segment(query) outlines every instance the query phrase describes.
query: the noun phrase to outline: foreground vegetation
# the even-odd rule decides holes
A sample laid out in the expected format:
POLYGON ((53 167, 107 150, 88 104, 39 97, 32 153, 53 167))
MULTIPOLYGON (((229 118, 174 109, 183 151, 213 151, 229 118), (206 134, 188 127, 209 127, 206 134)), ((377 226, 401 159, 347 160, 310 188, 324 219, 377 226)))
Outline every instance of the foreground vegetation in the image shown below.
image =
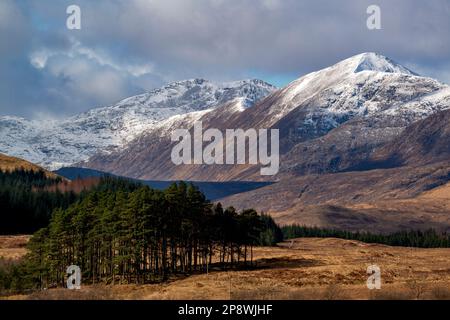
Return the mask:
POLYGON ((418 231, 403 231, 385 235, 381 234, 374 234, 366 232, 351 232, 338 230, 303 226, 299 225, 282 226, 282 231, 285 239, 318 237, 319 238, 337 238, 351 240, 355 240, 367 243, 372 243, 383 244, 391 246, 416 247, 421 248, 450 248, 450 235, 445 233, 439 233, 434 230, 418 231))
MULTIPOLYGON (((81 290, 68 290, 64 288, 31 291, 18 295, 9 295, 4 299, 68 299, 72 300, 125 299, 160 299, 165 300, 188 299, 204 300, 211 299, 249 299, 253 300, 278 299, 450 299, 450 288, 449 249, 415 249, 363 243, 356 241, 333 238, 302 238, 286 241, 271 247, 255 247, 253 251, 254 259, 254 268, 229 268, 223 271, 216 267, 212 268, 208 274, 200 272, 193 273, 188 276, 180 275, 171 277, 170 281, 159 283, 150 283, 142 285, 128 284, 105 285, 100 283, 93 285, 83 281, 81 290), (376 264, 382 268, 382 290, 369 290, 366 285, 368 275, 365 269, 372 264, 376 264)), ((0 253, 11 254, 6 248, 13 248, 14 242, 13 237, 0 237, 0 253)), ((19 250, 23 243, 22 239, 18 239, 19 250)))
POLYGON ((112 178, 103 178, 102 182, 92 190, 78 197, 77 201, 66 209, 62 207, 55 209, 49 224, 34 234, 28 245, 29 253, 21 264, 3 262, 4 267, 0 269, 0 290, 19 291, 30 288, 44 288, 65 286, 67 266, 76 265, 81 268, 83 283, 143 283, 166 280, 172 274, 185 274, 193 272, 207 272, 213 261, 221 268, 231 268, 237 265, 251 266, 253 259, 253 246, 258 245, 272 245, 281 240, 281 231, 269 216, 259 215, 253 209, 238 212, 232 207, 223 209, 221 204, 212 205, 196 187, 181 182, 173 185, 163 192, 127 180, 112 178))

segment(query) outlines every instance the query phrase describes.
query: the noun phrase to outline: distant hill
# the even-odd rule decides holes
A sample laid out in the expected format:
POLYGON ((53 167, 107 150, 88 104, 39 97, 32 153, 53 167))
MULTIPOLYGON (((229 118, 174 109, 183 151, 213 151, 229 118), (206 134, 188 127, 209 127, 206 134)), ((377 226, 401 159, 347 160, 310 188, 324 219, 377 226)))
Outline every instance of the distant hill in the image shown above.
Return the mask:
MULTIPOLYGON (((270 182, 257 182, 235 181, 225 182, 211 182, 193 181, 192 183, 198 187, 205 195, 210 200, 216 200, 220 198, 226 197, 241 193, 258 189, 273 184, 270 182)), ((116 175, 96 170, 84 168, 72 167, 67 167, 53 171, 57 174, 71 180, 91 178, 93 177, 112 176, 116 176, 116 175)), ((155 189, 163 190, 170 186, 174 181, 141 180, 133 179, 133 180, 141 182, 155 189)))
POLYGON ((59 176, 58 175, 52 172, 48 171, 41 167, 25 160, 19 158, 13 157, 8 156, 0 153, 0 170, 5 171, 12 171, 23 168, 23 169, 33 171, 44 171, 47 177, 50 178, 56 178, 59 176))

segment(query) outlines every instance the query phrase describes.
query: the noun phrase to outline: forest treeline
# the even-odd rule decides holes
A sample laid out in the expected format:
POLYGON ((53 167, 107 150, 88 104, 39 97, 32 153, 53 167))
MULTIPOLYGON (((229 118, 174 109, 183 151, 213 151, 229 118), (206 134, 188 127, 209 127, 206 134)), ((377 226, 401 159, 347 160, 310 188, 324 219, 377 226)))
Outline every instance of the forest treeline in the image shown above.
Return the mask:
POLYGON ((268 215, 259 215, 253 209, 238 211, 231 207, 223 209, 220 203, 212 205, 195 186, 181 182, 172 185, 164 191, 154 190, 149 187, 108 177, 109 181, 123 184, 112 189, 111 184, 103 183, 104 188, 98 187, 65 209, 59 208, 54 211, 49 225, 34 234, 28 245, 29 253, 16 273, 21 274, 18 286, 23 287, 45 288, 65 285, 67 266, 78 265, 82 272, 83 283, 145 283, 155 281, 162 281, 174 274, 187 274, 193 272, 207 272, 213 268, 223 269, 253 264, 253 247, 257 245, 273 245, 282 239, 281 230, 268 215))
POLYGON ((310 227, 299 225, 282 226, 282 232, 285 239, 289 239, 306 237, 331 238, 329 237, 351 240, 355 240, 367 243, 375 243, 393 246, 416 247, 423 248, 446 248, 450 247, 450 234, 438 232, 432 229, 423 231, 417 230, 395 232, 391 234, 376 234, 365 232, 353 232, 315 227, 310 227))

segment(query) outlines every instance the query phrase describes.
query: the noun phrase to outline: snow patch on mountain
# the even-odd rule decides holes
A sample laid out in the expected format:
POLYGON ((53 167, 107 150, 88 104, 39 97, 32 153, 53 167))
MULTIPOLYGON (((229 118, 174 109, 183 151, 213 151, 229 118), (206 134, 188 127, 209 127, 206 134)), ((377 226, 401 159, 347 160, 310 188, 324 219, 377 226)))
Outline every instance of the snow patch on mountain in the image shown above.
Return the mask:
POLYGON ((400 73, 412 75, 417 75, 417 74, 388 58, 379 54, 371 52, 370 52, 357 55, 348 59, 348 62, 357 64, 354 70, 355 74, 356 73, 364 71, 374 71, 392 73, 400 73))

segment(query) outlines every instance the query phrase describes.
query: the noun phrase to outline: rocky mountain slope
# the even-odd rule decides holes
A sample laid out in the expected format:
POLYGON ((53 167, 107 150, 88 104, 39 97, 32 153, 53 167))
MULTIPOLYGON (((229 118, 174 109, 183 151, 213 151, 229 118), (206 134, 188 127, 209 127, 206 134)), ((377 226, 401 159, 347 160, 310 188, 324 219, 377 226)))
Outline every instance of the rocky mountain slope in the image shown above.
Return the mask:
POLYGON ((374 152, 368 160, 368 165, 373 166, 381 165, 390 166, 396 166, 406 165, 413 166, 424 165, 450 159, 450 110, 444 110, 417 122, 410 126, 397 137, 374 152))
POLYGON ((191 128, 193 120, 202 120, 204 128, 217 128, 223 131, 228 128, 278 128, 280 132, 280 174, 269 179, 282 180, 284 176, 330 173, 354 170, 369 160, 373 152, 400 135, 406 127, 439 111, 450 108, 450 87, 433 79, 419 76, 385 57, 374 53, 365 53, 350 58, 324 69, 304 76, 285 87, 274 92, 251 108, 240 107, 238 100, 209 111, 170 119, 130 142, 123 151, 93 156, 84 166, 142 179, 174 180, 179 179, 216 181, 239 180, 259 180, 267 178, 260 176, 259 166, 237 165, 216 166, 194 165, 175 166, 171 163, 170 152, 174 144, 170 142, 170 134, 174 128, 191 128), (172 126, 176 119, 178 125, 172 126))
POLYGON ((318 174, 310 174, 302 176, 285 176, 278 183, 256 190, 231 196, 221 200, 237 207, 246 207, 252 205, 271 214, 281 223, 298 223, 352 230, 368 230, 373 228, 386 231, 405 229, 422 229, 433 228, 450 232, 450 152, 449 148, 450 110, 444 110, 411 124, 398 136, 374 151, 368 160, 361 162, 355 170, 346 172, 318 174))
POLYGON ((62 120, 36 120, 32 121, 21 118, 5 116, 0 118, 0 151, 10 155, 18 156, 48 168, 54 169, 88 159, 92 155, 100 151, 106 153, 123 148, 127 143, 165 119, 183 114, 211 109, 237 98, 241 99, 244 106, 249 107, 276 89, 272 86, 260 80, 247 80, 218 84, 202 79, 194 79, 173 83, 161 88, 136 96, 125 99, 111 106, 93 109, 87 112, 62 120))

